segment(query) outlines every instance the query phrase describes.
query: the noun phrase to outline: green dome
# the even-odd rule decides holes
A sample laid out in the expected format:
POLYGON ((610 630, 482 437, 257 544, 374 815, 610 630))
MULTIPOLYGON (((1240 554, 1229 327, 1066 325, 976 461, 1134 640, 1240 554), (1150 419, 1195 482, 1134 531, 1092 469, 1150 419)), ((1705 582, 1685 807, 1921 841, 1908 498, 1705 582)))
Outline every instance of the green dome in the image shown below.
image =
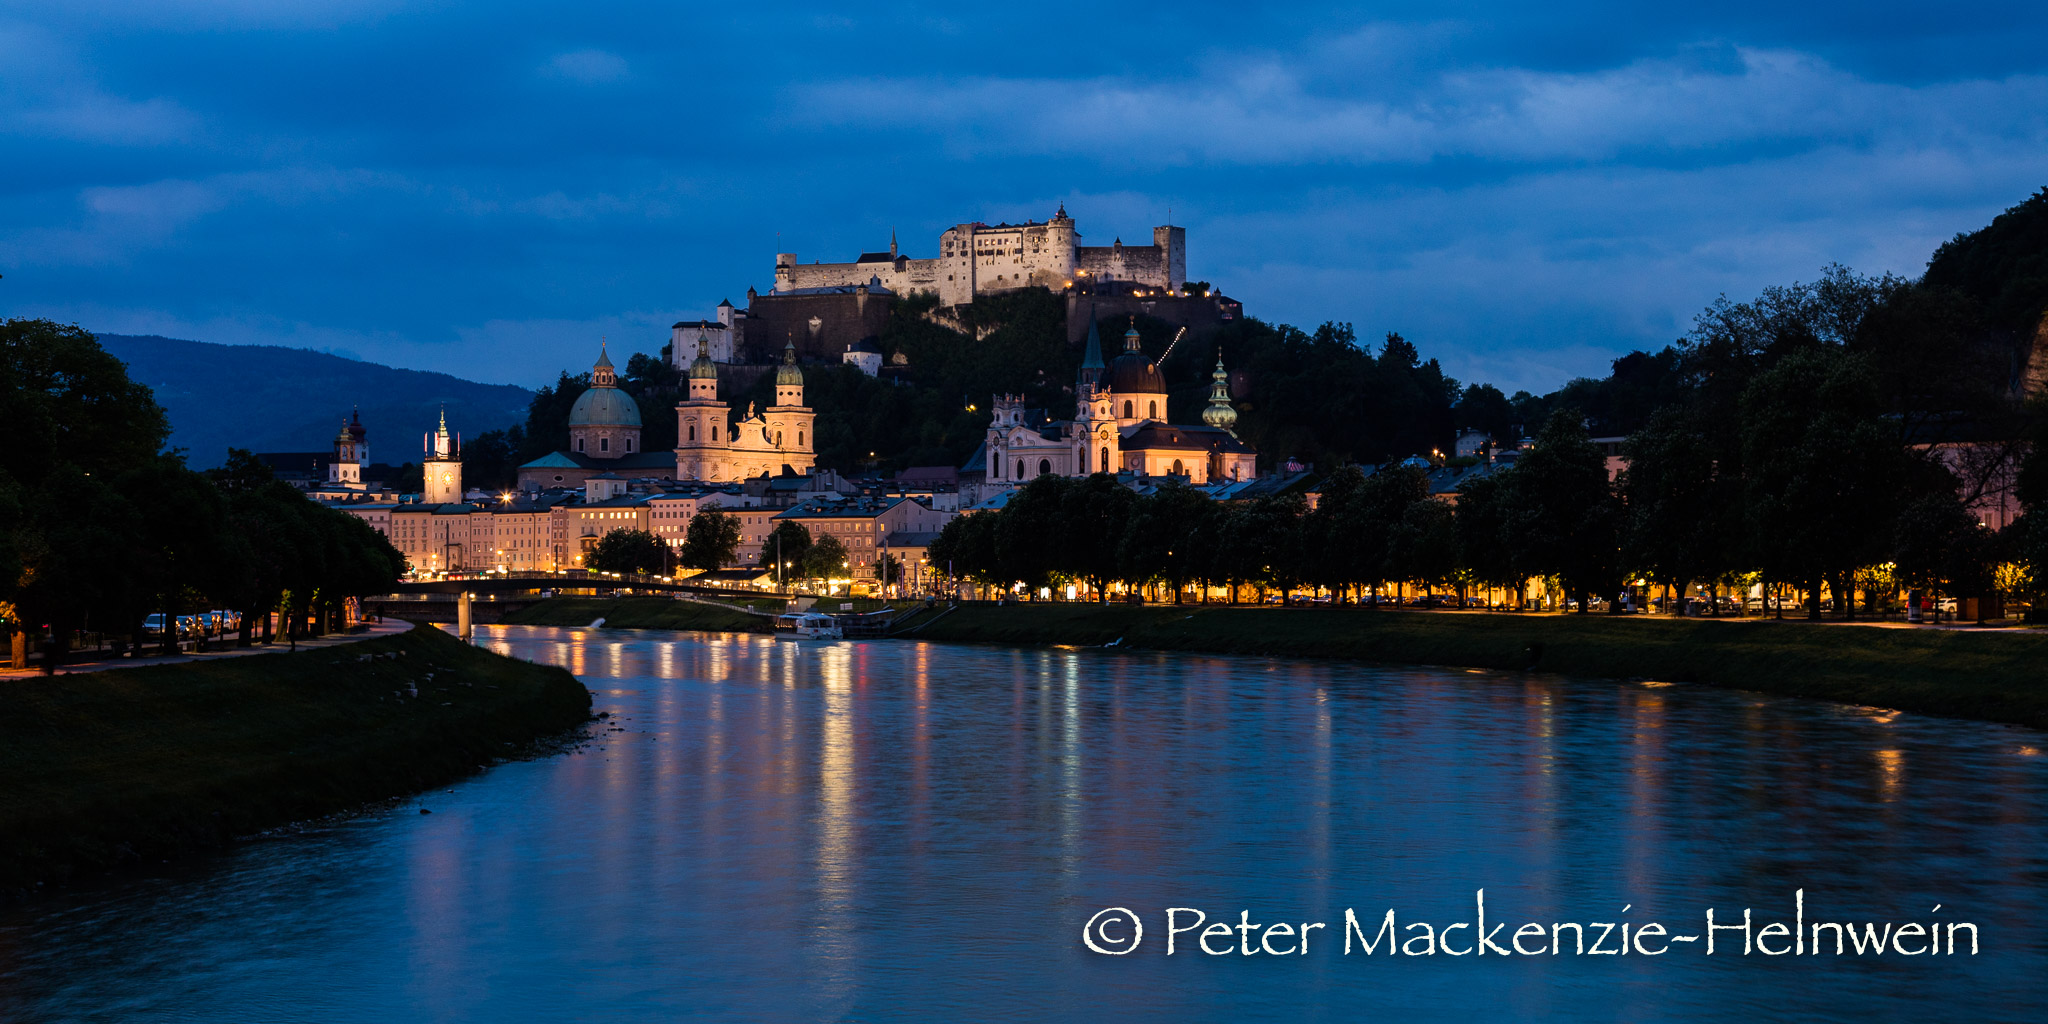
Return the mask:
POLYGON ((796 360, 796 353, 792 342, 788 342, 785 347, 783 362, 778 368, 776 374, 776 385, 781 386, 801 386, 804 382, 803 373, 796 360))
POLYGON ((692 379, 715 379, 718 375, 716 365, 708 355, 707 340, 701 329, 697 341, 697 355, 690 365, 688 376, 692 379))
POLYGON ((567 423, 572 427, 605 426, 624 426, 638 428, 642 426, 641 415, 636 403, 630 395, 616 387, 594 386, 587 390, 575 401, 567 423))

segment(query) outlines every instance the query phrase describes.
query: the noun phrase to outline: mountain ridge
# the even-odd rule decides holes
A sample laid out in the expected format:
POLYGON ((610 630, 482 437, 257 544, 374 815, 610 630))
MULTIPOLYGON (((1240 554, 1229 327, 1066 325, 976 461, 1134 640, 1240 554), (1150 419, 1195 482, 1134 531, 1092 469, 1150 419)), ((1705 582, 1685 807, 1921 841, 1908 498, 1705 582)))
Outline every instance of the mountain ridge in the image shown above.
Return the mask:
POLYGON ((229 446, 257 451, 319 451, 331 446, 339 425, 353 412, 359 412, 367 430, 373 460, 398 464, 419 459, 408 440, 433 429, 445 407, 450 428, 470 437, 523 422, 534 392, 512 385, 482 384, 443 373, 392 367, 311 350, 267 345, 228 345, 148 335, 98 334, 101 346, 128 365, 129 377, 150 387, 169 415, 173 431, 170 444, 186 449, 189 463, 199 469, 220 465, 229 446))

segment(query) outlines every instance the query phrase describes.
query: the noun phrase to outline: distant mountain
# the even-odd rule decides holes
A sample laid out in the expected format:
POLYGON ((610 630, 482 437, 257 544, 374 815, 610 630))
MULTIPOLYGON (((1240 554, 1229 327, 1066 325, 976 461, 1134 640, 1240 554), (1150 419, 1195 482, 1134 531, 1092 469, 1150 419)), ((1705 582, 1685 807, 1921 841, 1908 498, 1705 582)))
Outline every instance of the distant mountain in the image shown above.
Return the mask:
POLYGON ((99 334, 100 345, 127 364, 130 377, 152 388, 174 426, 170 444, 187 449, 190 464, 200 469, 221 464, 229 446, 259 451, 317 451, 327 448, 352 409, 360 409, 373 460, 395 465, 420 458, 420 436, 434 428, 443 405, 451 428, 468 437, 523 422, 533 393, 517 386, 480 384, 444 374, 394 368, 306 350, 269 346, 232 346, 158 337, 99 334))

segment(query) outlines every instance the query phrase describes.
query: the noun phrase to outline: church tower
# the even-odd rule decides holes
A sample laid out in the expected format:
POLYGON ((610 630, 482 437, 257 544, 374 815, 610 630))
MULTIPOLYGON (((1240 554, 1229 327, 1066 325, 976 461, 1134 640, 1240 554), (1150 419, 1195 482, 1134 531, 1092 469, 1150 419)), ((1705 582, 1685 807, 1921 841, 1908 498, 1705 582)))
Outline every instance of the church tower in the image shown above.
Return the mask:
POLYGON ((1209 426, 1234 434, 1234 429, 1238 416, 1231 401, 1228 378, 1219 348, 1218 358, 1212 376, 1212 385, 1209 406, 1202 412, 1202 419, 1209 426))
POLYGON ((700 329, 697 341, 697 353, 688 370, 687 398, 675 406, 677 418, 676 479, 713 481, 734 479, 733 475, 726 472, 724 453, 731 442, 728 406, 717 399, 718 370, 709 353, 708 339, 700 329))
POLYGON ((804 379, 802 370, 798 363, 792 339, 786 343, 783 360, 775 375, 775 403, 766 409, 768 441, 784 456, 784 463, 801 472, 808 472, 814 460, 812 453, 815 440, 813 411, 803 404, 804 379))
POLYGON ((328 468, 328 483, 331 487, 362 489, 362 469, 367 460, 366 432, 359 421, 359 412, 352 413, 351 420, 344 422, 335 440, 335 455, 328 468))
POLYGON ((423 462, 423 485, 422 502, 426 504, 460 503, 463 493, 459 436, 450 435, 443 409, 438 430, 427 438, 426 453, 423 462))

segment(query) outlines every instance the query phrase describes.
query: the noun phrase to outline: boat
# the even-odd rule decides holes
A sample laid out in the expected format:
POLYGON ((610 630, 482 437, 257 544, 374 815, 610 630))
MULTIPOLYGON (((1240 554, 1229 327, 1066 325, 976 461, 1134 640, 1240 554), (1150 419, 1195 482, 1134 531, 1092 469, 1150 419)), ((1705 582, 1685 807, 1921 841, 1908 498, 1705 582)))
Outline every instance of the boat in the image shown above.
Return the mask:
POLYGON ((836 618, 832 616, 818 613, 806 613, 794 616, 793 631, 798 638, 823 639, 839 639, 843 637, 843 631, 836 618))

